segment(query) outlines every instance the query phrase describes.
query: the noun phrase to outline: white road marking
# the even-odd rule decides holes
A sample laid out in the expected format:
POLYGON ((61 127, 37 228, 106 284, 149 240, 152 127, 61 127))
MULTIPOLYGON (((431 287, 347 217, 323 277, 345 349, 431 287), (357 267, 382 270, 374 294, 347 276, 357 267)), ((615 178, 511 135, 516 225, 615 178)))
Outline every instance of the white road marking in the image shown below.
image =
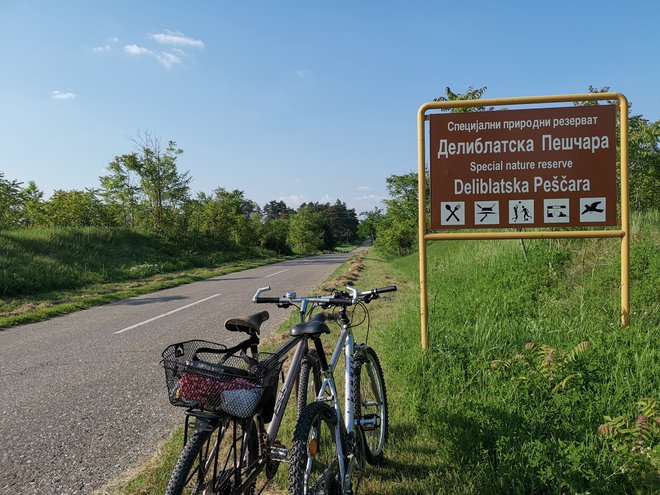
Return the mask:
POLYGON ((120 334, 157 320, 201 303, 221 295, 218 293, 195 302, 165 313, 141 322, 117 331, 113 334, 120 334))
POLYGON ((279 271, 266 276, 263 278, 268 278, 285 272, 289 270, 288 269, 284 269, 284 270, 279 271))

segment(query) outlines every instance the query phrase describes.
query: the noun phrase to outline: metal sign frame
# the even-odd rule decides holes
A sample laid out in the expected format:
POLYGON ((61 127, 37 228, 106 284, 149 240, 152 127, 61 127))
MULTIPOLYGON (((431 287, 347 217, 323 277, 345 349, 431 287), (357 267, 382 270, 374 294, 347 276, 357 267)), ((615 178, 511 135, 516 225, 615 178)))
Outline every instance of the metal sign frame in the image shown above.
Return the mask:
POLYGON ((621 242, 621 326, 628 326, 630 319, 630 293, 629 274, 630 252, 628 134, 628 101, 622 93, 592 93, 590 94, 576 94, 450 101, 425 103, 418 110, 418 219, 420 279, 421 344, 423 349, 428 348, 428 302, 427 279, 427 241, 449 240, 539 239, 566 238, 619 238, 621 242), (486 106, 504 106, 560 103, 582 101, 600 101, 602 100, 617 100, 620 119, 620 229, 614 230, 519 231, 493 232, 457 232, 437 233, 431 232, 427 221, 426 204, 426 122, 429 118, 427 111, 486 106))

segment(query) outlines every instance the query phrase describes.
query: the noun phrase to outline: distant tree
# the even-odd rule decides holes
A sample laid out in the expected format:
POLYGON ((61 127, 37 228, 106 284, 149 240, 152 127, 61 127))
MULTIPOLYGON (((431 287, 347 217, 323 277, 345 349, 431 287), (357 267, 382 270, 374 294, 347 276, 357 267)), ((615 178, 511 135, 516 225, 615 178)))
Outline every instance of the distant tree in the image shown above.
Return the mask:
POLYGON ((339 241, 347 243, 357 240, 357 230, 359 222, 354 209, 348 209, 345 203, 337 199, 334 204, 313 202, 307 203, 303 203, 300 208, 309 208, 314 211, 322 214, 325 219, 325 229, 322 247, 324 249, 333 249, 339 241))
MULTIPOLYGON (((605 86, 601 88, 597 88, 591 85, 589 87, 588 93, 592 94, 603 93, 607 93, 611 90, 609 86, 605 86)), ((601 100, 597 100, 595 101, 578 101, 574 102, 574 106, 595 106, 599 105, 601 100)), ((605 103, 614 105, 618 104, 618 100, 609 100, 605 103)))
POLYGON ((43 225, 47 224, 46 207, 43 199, 44 193, 39 189, 34 181, 29 181, 28 186, 21 191, 22 203, 23 208, 22 217, 22 225, 29 227, 43 225))
POLYGON ((200 192, 190 208, 190 225, 193 230, 201 233, 209 238, 216 239, 222 242, 245 246, 256 245, 259 239, 260 221, 260 211, 258 206, 254 201, 246 199, 243 191, 238 190, 228 191, 223 188, 217 188, 211 196, 200 192))
POLYGON ((337 199, 335 203, 326 207, 328 226, 332 232, 334 238, 340 242, 347 243, 355 241, 358 236, 358 228, 359 222, 355 210, 347 208, 346 203, 337 199))
POLYGON ((21 183, 15 180, 9 180, 4 178, 4 173, 0 171, 0 229, 4 229, 16 226, 18 223, 22 206, 21 183))
POLYGON ((322 212, 309 205, 304 205, 299 208, 296 214, 291 217, 289 228, 289 243, 294 251, 298 253, 306 253, 318 251, 324 247, 326 228, 326 221, 322 212))
POLYGON ((361 239, 370 239, 375 241, 377 237, 380 224, 383 220, 383 210, 375 206, 374 210, 362 212, 360 214, 361 219, 358 226, 358 237, 361 239))
POLYGON ((110 174, 100 177, 100 181, 102 189, 100 194, 105 200, 107 204, 112 206, 117 217, 117 221, 122 225, 133 228, 136 226, 138 206, 140 198, 139 177, 137 173, 138 167, 138 157, 137 153, 126 154, 126 155, 117 156, 106 168, 110 174))
POLYGON ((280 200, 281 201, 272 200, 264 206, 263 210, 264 216, 264 221, 287 219, 292 215, 295 211, 287 206, 285 202, 280 200))
MULTIPOLYGON (((640 115, 631 114, 628 119, 629 129, 628 149, 630 204, 631 208, 638 211, 650 209, 660 209, 660 120, 652 122, 640 115)), ((610 87, 606 86, 599 88, 589 85, 589 93, 606 93, 610 91, 610 87)), ((575 106, 593 106, 601 104, 602 101, 589 101, 575 102, 575 106)), ((618 100, 607 100, 607 104, 618 104, 618 100)), ((633 107, 631 102, 628 107, 633 107)), ((621 155, 617 152, 617 158, 621 155)))
POLYGON ((187 171, 182 174, 178 172, 176 164, 177 159, 184 151, 176 147, 176 143, 170 139, 166 147, 163 151, 160 141, 149 134, 145 133, 136 139, 135 143, 141 148, 141 152, 137 155, 137 160, 133 163, 140 178, 140 186, 142 194, 147 198, 152 220, 152 226, 157 230, 164 230, 166 226, 166 220, 172 220, 167 218, 178 207, 182 206, 189 197, 189 184, 192 179, 187 171))
POLYGON ((170 140, 164 149, 160 140, 148 133, 144 133, 133 139, 138 151, 116 157, 108 166, 109 175, 101 177, 102 194, 106 201, 119 205, 125 223, 135 224, 136 206, 139 202, 139 211, 144 213, 144 226, 159 231, 170 229, 177 224, 177 216, 182 210, 185 203, 189 198, 189 186, 191 179, 189 172, 182 173, 178 171, 176 161, 184 151, 176 147, 176 143, 170 140))
MULTIPOLYGON (((487 90, 486 86, 476 89, 471 86, 469 86, 465 93, 455 93, 448 87, 445 88, 445 92, 446 96, 442 96, 434 98, 433 101, 442 102, 464 100, 479 100, 487 90)), ((461 113, 481 111, 491 111, 495 108, 491 107, 479 106, 478 107, 458 108, 454 108, 448 111, 456 113, 461 113)))
POLYGON ((96 192, 92 190, 80 191, 82 190, 57 190, 46 204, 45 209, 49 225, 56 226, 78 227, 99 226, 112 226, 113 222, 103 204, 96 196, 96 192))
POLYGON ((639 211, 651 209, 660 210, 660 120, 651 122, 640 115, 634 115, 629 120, 629 167, 630 203, 632 208, 639 211))
POLYGON ((390 199, 384 201, 387 207, 386 213, 378 224, 377 239, 377 247, 389 256, 399 256, 407 254, 413 250, 417 242, 418 222, 418 175, 415 171, 402 175, 393 175, 386 179, 386 186, 390 199))
POLYGON ((259 242, 261 247, 274 251, 279 254, 291 254, 291 248, 289 244, 289 230, 290 220, 278 219, 265 222, 260 226, 259 242))

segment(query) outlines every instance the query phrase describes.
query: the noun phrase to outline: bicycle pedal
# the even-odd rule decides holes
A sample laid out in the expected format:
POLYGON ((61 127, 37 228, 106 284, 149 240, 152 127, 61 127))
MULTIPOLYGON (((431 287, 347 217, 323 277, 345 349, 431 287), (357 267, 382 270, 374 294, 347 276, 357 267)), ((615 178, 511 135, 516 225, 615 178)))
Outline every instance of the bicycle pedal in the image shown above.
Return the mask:
POLYGON ((372 431, 379 427, 380 427, 380 419, 377 415, 373 414, 369 414, 363 416, 359 421, 360 426, 363 431, 372 431))
POLYGON ((278 440, 276 440, 270 449, 270 458, 278 462, 289 462, 289 451, 287 447, 278 440))

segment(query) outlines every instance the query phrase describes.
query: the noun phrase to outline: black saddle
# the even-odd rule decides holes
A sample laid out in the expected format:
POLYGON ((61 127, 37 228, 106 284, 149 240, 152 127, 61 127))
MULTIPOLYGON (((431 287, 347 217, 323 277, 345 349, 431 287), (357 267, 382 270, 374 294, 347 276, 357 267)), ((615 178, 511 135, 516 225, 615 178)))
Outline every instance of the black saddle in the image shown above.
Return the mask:
POLYGON ((250 335, 260 335, 260 327, 263 322, 269 319, 269 313, 265 310, 260 312, 246 317, 232 318, 225 320, 225 328, 230 331, 235 332, 243 332, 250 335))
POLYGON ((326 333, 330 333, 330 329, 325 322, 326 316, 320 312, 319 314, 315 315, 313 319, 308 322, 299 323, 293 326, 290 332, 291 336, 295 336, 308 335, 312 336, 326 333))

